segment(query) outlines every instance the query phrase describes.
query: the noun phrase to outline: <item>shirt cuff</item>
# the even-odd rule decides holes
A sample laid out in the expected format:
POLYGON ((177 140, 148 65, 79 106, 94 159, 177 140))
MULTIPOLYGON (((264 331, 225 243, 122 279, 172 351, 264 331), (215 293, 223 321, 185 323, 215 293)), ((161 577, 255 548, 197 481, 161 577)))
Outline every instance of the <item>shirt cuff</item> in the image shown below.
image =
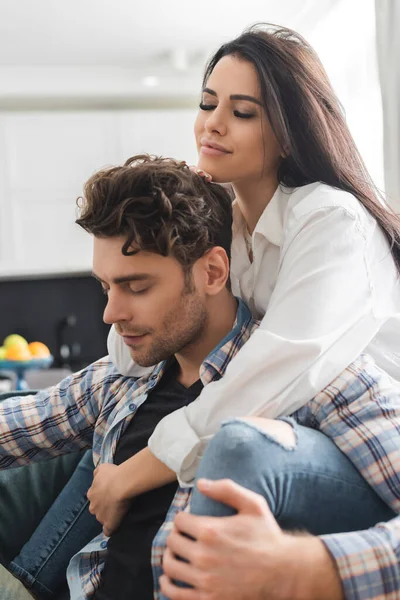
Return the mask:
POLYGON ((197 434, 190 425, 186 417, 186 407, 177 410, 163 418, 156 427, 148 442, 149 449, 155 456, 177 474, 179 484, 183 487, 192 487, 196 472, 208 440, 203 440, 199 438, 197 434))
POLYGON ((379 525, 366 531, 321 536, 321 539, 335 562, 341 579, 346 600, 395 600, 399 599, 400 581, 400 572, 398 556, 400 543, 399 532, 394 530, 390 523, 386 525, 379 525))

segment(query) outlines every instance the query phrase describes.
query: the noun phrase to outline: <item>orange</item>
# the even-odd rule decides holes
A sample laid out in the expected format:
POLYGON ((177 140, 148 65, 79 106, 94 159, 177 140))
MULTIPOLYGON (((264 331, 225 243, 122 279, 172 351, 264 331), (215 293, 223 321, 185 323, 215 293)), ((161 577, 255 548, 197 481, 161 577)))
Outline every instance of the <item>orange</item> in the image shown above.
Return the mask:
POLYGON ((40 342, 31 342, 28 346, 28 350, 30 351, 32 359, 33 358, 46 358, 50 356, 50 351, 46 345, 40 342))
POLYGON ((32 355, 28 348, 19 345, 15 345, 7 349, 6 352, 5 359, 8 360, 23 361, 32 359, 32 355))

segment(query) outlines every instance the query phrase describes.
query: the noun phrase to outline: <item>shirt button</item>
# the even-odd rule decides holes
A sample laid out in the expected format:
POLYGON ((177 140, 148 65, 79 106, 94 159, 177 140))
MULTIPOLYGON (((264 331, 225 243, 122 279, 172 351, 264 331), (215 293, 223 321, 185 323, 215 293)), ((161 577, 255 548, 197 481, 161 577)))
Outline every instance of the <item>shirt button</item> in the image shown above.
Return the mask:
POLYGON ((129 409, 132 411, 136 410, 137 407, 136 404, 132 403, 129 405, 129 409))
POLYGON ((100 545, 102 549, 105 549, 106 548, 108 543, 106 542, 108 541, 102 541, 100 545))

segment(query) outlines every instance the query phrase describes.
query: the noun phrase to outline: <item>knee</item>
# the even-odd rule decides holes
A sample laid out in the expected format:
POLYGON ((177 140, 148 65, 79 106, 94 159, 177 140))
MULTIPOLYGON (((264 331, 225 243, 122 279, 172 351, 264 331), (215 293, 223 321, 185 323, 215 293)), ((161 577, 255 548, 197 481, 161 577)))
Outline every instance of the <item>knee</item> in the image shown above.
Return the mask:
POLYGON ((248 467, 255 468, 261 456, 265 456, 265 452, 271 452, 275 449, 294 450, 296 443, 296 437, 292 426, 287 422, 250 417, 225 422, 209 444, 203 459, 212 460, 214 464, 237 466, 246 464, 248 467))
POLYGON ((294 449, 296 445, 296 436, 293 428, 289 423, 285 421, 269 419, 257 417, 245 417, 240 420, 255 427, 259 431, 263 433, 271 440, 281 445, 287 449, 294 449))
POLYGON ((211 462, 215 465, 219 465, 220 469, 226 469, 228 466, 235 467, 251 462, 256 455, 258 451, 260 443, 260 433, 254 428, 238 420, 233 420, 223 424, 219 430, 209 443, 202 461, 202 464, 211 462))

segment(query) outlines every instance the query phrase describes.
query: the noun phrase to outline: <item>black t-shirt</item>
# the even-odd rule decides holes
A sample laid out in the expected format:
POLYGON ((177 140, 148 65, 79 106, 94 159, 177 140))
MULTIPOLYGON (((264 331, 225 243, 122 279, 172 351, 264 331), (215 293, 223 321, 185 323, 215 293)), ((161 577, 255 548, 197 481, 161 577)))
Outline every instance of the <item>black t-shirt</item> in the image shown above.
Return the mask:
MULTIPOLYGON (((102 583, 95 596, 95 600, 153 600, 153 582, 151 566, 151 548, 153 539, 164 520, 177 488, 177 483, 175 482, 143 494, 133 499, 130 509, 118 529, 111 537, 108 543, 108 552, 105 566, 102 575, 102 583)), ((175 360, 164 374, 158 384, 149 394, 147 399, 140 407, 118 442, 114 459, 114 464, 120 464, 147 446, 148 440, 160 420, 165 416, 195 400, 203 388, 200 379, 188 389, 177 381, 178 366, 175 360)))

